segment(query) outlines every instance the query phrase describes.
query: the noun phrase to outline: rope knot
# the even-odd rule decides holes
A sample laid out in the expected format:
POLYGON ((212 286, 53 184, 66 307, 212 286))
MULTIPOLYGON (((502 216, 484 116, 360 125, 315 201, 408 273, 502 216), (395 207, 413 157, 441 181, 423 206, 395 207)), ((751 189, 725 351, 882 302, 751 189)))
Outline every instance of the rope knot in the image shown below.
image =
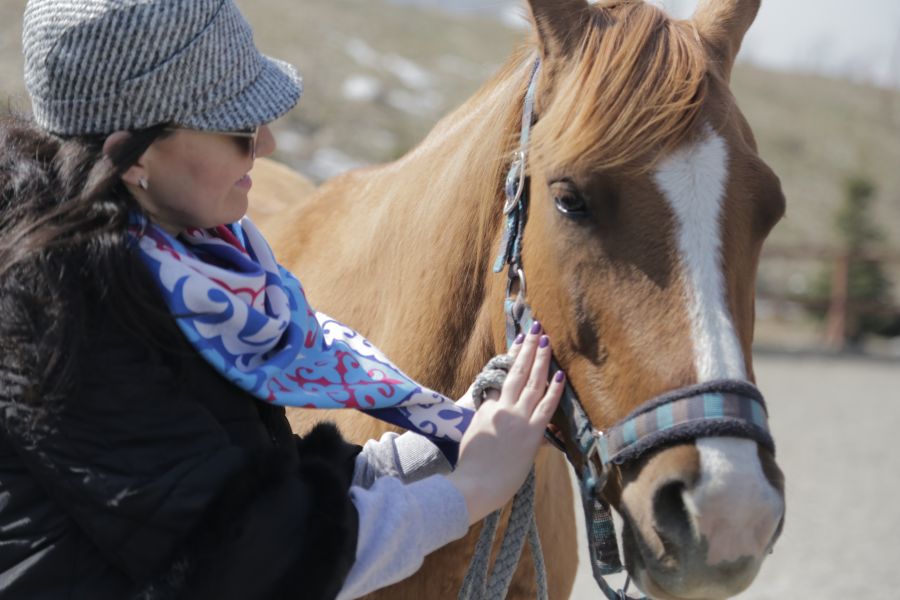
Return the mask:
POLYGON ((472 398, 475 404, 476 408, 480 407, 486 397, 487 391, 492 390, 501 391, 506 377, 515 359, 507 354, 501 354, 490 359, 481 372, 476 377, 471 389, 472 398))

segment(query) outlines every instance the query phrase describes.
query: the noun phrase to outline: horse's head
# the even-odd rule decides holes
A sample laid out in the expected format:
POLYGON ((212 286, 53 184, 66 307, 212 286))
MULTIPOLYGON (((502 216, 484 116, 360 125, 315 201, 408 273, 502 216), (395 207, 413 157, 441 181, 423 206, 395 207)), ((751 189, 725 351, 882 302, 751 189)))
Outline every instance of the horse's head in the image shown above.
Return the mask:
MULTIPOLYGON (((594 423, 602 429, 614 423, 642 403, 666 391, 717 379, 753 380, 751 350, 754 322, 754 288, 759 252, 766 236, 785 210, 778 179, 758 155, 755 141, 729 90, 730 71, 744 34, 756 16, 760 0, 705 0, 691 21, 672 20, 657 8, 639 1, 530 0, 542 60, 528 164, 530 209, 522 260, 528 271, 530 303, 553 338, 555 352, 594 423)), ((660 449, 618 469, 603 493, 625 518, 624 548, 628 569, 644 591, 656 599, 718 599, 732 596, 749 586, 779 532, 784 512, 783 479, 771 453, 751 440, 734 437, 709 437, 660 449)))

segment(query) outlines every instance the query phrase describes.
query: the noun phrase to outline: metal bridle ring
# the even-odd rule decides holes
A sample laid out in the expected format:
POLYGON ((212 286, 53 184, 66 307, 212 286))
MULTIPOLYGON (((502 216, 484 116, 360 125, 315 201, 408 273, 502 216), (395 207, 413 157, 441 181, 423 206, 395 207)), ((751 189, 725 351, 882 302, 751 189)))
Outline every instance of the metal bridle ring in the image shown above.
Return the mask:
POLYGON ((514 270, 510 268, 507 289, 507 297, 510 297, 512 290, 512 286, 515 281, 519 281, 519 289, 518 294, 523 299, 527 297, 527 287, 525 274, 523 268, 519 267, 514 270))
POLYGON ((525 188, 525 153, 522 149, 516 152, 515 157, 510 168, 510 175, 514 169, 518 170, 518 184, 514 196, 507 195, 502 214, 507 215, 514 209, 521 199, 525 188))

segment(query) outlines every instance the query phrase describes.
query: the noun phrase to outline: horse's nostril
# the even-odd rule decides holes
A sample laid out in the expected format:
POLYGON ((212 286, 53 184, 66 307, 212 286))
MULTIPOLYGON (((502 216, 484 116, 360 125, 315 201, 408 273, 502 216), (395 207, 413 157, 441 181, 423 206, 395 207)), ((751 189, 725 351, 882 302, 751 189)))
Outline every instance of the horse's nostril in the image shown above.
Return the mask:
POLYGON ((654 495, 653 506, 654 527, 661 539, 668 553, 677 548, 684 548, 688 546, 693 538, 692 517, 685 504, 684 497, 685 483, 677 481, 668 483, 660 487, 654 495))

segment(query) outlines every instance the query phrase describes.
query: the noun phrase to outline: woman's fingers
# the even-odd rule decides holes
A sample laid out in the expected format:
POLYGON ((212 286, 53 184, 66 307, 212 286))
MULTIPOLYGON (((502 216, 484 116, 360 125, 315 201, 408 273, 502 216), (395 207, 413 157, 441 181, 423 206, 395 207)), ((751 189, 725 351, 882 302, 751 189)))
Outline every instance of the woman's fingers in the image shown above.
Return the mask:
POLYGON ((500 400, 511 404, 515 404, 523 390, 529 378, 542 329, 540 323, 536 321, 532 326, 530 331, 523 342, 503 385, 503 392, 500 400))
POLYGON ((530 417, 530 423, 542 430, 546 428, 553 416, 557 408, 565 387, 565 375, 563 371, 559 370, 554 375, 545 393, 538 403, 530 417))
POLYGON ((521 485, 533 463, 535 455, 540 446, 543 433, 558 405, 565 383, 560 372, 547 387, 547 375, 552 355, 548 338, 543 336, 540 324, 536 323, 525 337, 513 344, 509 352, 514 359, 498 401, 483 404, 475 414, 461 442, 459 460, 455 470, 447 477, 464 496, 473 522, 506 503, 521 485))
POLYGON ((543 334, 542 327, 539 322, 535 322, 518 350, 514 346, 510 353, 515 352, 516 358, 507 378, 504 390, 507 401, 516 405, 530 415, 541 400, 547 388, 548 372, 552 356, 549 337, 543 334))
POLYGON ((526 335, 523 333, 518 335, 506 354, 513 358, 517 357, 521 349, 525 339, 526 335))
POLYGON ((550 341, 548 336, 542 335, 539 339, 534 361, 532 365, 527 383, 520 397, 520 402, 529 415, 533 410, 544 394, 547 388, 548 372, 552 354, 550 346, 550 341))

